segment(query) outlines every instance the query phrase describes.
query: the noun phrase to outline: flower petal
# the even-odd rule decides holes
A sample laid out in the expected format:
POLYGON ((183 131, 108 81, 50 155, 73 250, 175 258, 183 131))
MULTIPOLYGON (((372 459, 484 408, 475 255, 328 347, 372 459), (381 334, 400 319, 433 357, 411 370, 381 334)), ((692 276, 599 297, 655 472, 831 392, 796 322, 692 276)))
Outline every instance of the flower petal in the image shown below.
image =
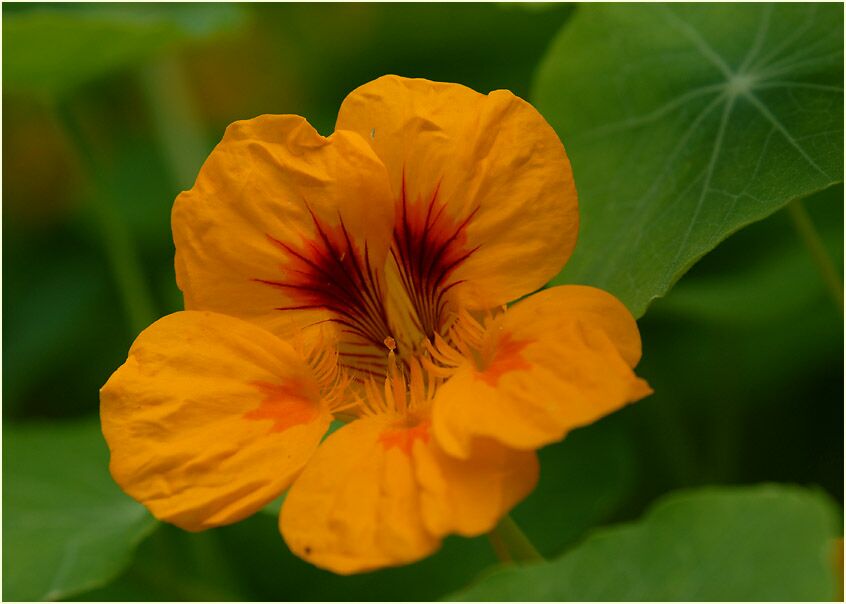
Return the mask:
POLYGON ((287 495, 280 517, 280 530, 292 551, 309 562, 337 573, 347 574, 413 562, 434 552, 443 536, 450 533, 477 535, 491 529, 503 514, 531 491, 537 479, 537 462, 533 453, 509 451, 491 441, 475 448, 472 459, 464 462, 445 455, 430 438, 428 421, 409 428, 394 424, 386 417, 377 416, 354 421, 327 438, 287 495))
POLYGON ((426 531, 422 521, 417 487, 413 469, 405 452, 399 447, 390 447, 379 441, 387 426, 381 419, 361 419, 341 428, 326 439, 286 496, 280 516, 280 530, 292 552, 313 564, 343 574, 365 571, 386 566, 408 563, 426 556, 438 548, 439 540, 426 531))
POLYGON ((127 362, 113 374, 100 393, 102 429, 111 451, 111 473, 120 486, 159 518, 191 531, 238 521, 251 514, 283 492, 310 457, 332 419, 320 400, 320 389, 309 368, 292 347, 270 333, 244 321, 214 313, 186 311, 164 317, 142 332, 131 347, 127 362))
MULTIPOLYGON (((429 237, 424 243, 400 241, 399 250, 446 248, 438 256, 452 258, 455 264, 443 263, 450 273, 451 296, 460 307, 493 308, 537 289, 559 272, 574 248, 578 226, 577 196, 567 155, 553 129, 531 105, 507 91, 497 90, 486 96, 460 85, 386 76, 357 88, 343 102, 336 125, 337 131, 352 130, 368 140, 389 171, 394 195, 406 208, 409 224, 396 232, 429 237), (439 223, 422 225, 426 216, 439 223)), ((410 257, 408 266, 427 264, 410 257)))
POLYGON ((641 355, 640 338, 635 320, 619 300, 604 291, 584 286, 561 286, 542 291, 519 303, 492 321, 487 327, 481 352, 481 366, 469 359, 439 390, 433 402, 433 431, 439 444, 450 454, 462 457, 470 455, 474 439, 481 436, 495 439, 507 446, 519 449, 535 449, 564 437, 571 429, 588 424, 652 392, 649 386, 632 372, 641 355))
POLYGON ((502 517, 533 490, 538 480, 539 468, 536 454, 532 451, 519 451, 508 448, 491 439, 476 439, 468 458, 464 460, 449 456, 433 441, 427 448, 414 451, 418 482, 421 489, 421 504, 425 523, 429 531, 436 535, 458 534, 466 536, 475 536, 491 531, 502 517))
POLYGON ((394 210, 385 168, 364 140, 350 132, 341 132, 324 139, 301 117, 290 115, 266 115, 232 124, 203 166, 193 188, 177 197, 171 217, 176 248, 176 277, 185 298, 186 309, 211 310, 256 322, 278 334, 287 334, 293 327, 326 318, 326 309, 339 299, 348 307, 360 302, 361 290, 368 288, 372 279, 367 268, 383 266, 391 238, 394 210))

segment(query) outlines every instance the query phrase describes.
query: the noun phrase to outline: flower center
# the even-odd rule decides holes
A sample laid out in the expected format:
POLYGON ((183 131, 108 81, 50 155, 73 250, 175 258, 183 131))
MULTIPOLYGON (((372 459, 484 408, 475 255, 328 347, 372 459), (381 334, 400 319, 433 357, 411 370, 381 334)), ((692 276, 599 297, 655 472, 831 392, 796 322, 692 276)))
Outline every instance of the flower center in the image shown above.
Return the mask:
MULTIPOLYGON (((454 273, 477 249, 468 247, 466 230, 476 211, 460 217, 452 217, 436 186, 431 195, 412 200, 408 198, 404 180, 397 205, 389 254, 384 262, 375 262, 366 243, 355 242, 339 214, 336 224, 329 224, 310 211, 315 231, 297 246, 279 240, 268 234, 269 239, 283 254, 283 279, 258 281, 281 291, 287 303, 278 307, 280 311, 325 311, 325 319, 338 327, 337 361, 357 397, 362 414, 385 412, 405 416, 428 407, 438 383, 457 366, 456 354, 465 354, 472 359, 479 344, 477 331, 465 320, 455 321, 458 314, 451 292, 462 282, 454 273)), ((331 392, 338 392, 337 384, 333 382, 331 392)))

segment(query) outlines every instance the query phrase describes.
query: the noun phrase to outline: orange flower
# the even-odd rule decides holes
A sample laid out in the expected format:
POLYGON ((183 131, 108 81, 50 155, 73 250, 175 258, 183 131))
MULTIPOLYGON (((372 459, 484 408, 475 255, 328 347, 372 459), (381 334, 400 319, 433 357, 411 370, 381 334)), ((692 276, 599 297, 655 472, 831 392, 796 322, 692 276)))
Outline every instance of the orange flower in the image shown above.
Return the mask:
POLYGON ((125 363, 101 390, 101 414, 115 481, 159 518, 193 531, 233 522, 252 514, 290 487, 280 516, 281 533, 294 553, 319 566, 344 574, 411 562, 434 552, 445 534, 477 535, 486 532, 534 487, 538 471, 535 450, 651 391, 632 371, 641 354, 636 322, 618 300, 597 289, 573 285, 547 289, 505 310, 503 305, 541 287, 561 269, 575 245, 578 220, 576 194, 567 155, 552 129, 529 104, 503 90, 484 96, 462 86, 387 76, 356 89, 342 104, 334 135, 323 138, 303 118, 288 115, 260 117, 232 124, 203 167, 193 189, 178 196, 173 211, 177 279, 189 310, 162 318, 138 336, 125 363), (349 422, 321 442, 334 416, 349 422))

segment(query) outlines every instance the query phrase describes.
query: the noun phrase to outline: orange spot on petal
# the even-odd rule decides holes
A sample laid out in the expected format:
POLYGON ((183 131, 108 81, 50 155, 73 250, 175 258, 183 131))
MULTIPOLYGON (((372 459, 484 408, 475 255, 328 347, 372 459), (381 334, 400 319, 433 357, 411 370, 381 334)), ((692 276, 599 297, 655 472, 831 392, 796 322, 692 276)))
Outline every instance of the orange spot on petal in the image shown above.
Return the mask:
POLYGON ((314 401, 303 395, 305 389, 299 384, 289 384, 283 385, 259 382, 254 383, 265 396, 258 408, 244 414, 243 418, 251 420, 274 420, 270 432, 280 432, 295 426, 307 423, 315 419, 319 412, 318 406, 314 401))
POLYGON ((522 357, 522 351, 531 342, 525 341, 513 340, 507 332, 499 341, 493 358, 484 370, 478 372, 477 377, 492 387, 496 387, 500 379, 506 374, 515 371, 531 369, 531 364, 522 357))
POLYGON ((379 441, 386 451, 392 448, 397 448, 410 457, 415 442, 420 439, 424 444, 429 442, 430 436, 429 428, 430 426, 430 421, 424 421, 417 425, 409 428, 392 428, 384 431, 380 434, 379 441))

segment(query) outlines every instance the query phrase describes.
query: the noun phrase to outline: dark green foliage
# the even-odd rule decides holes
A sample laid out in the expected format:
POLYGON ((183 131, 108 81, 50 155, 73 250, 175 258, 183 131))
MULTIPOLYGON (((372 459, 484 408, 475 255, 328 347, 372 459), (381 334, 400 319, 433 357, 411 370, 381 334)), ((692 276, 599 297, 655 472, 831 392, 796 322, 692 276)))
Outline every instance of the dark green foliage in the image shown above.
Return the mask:
POLYGON ((458 594, 456 599, 474 601, 503 600, 532 601, 556 600, 611 601, 781 601, 834 599, 837 590, 832 574, 834 539, 840 529, 837 514, 829 499, 821 494, 783 486, 734 488, 712 488, 674 494, 659 501, 641 521, 624 526, 600 530, 560 558, 543 564, 494 570, 470 588, 458 594))

